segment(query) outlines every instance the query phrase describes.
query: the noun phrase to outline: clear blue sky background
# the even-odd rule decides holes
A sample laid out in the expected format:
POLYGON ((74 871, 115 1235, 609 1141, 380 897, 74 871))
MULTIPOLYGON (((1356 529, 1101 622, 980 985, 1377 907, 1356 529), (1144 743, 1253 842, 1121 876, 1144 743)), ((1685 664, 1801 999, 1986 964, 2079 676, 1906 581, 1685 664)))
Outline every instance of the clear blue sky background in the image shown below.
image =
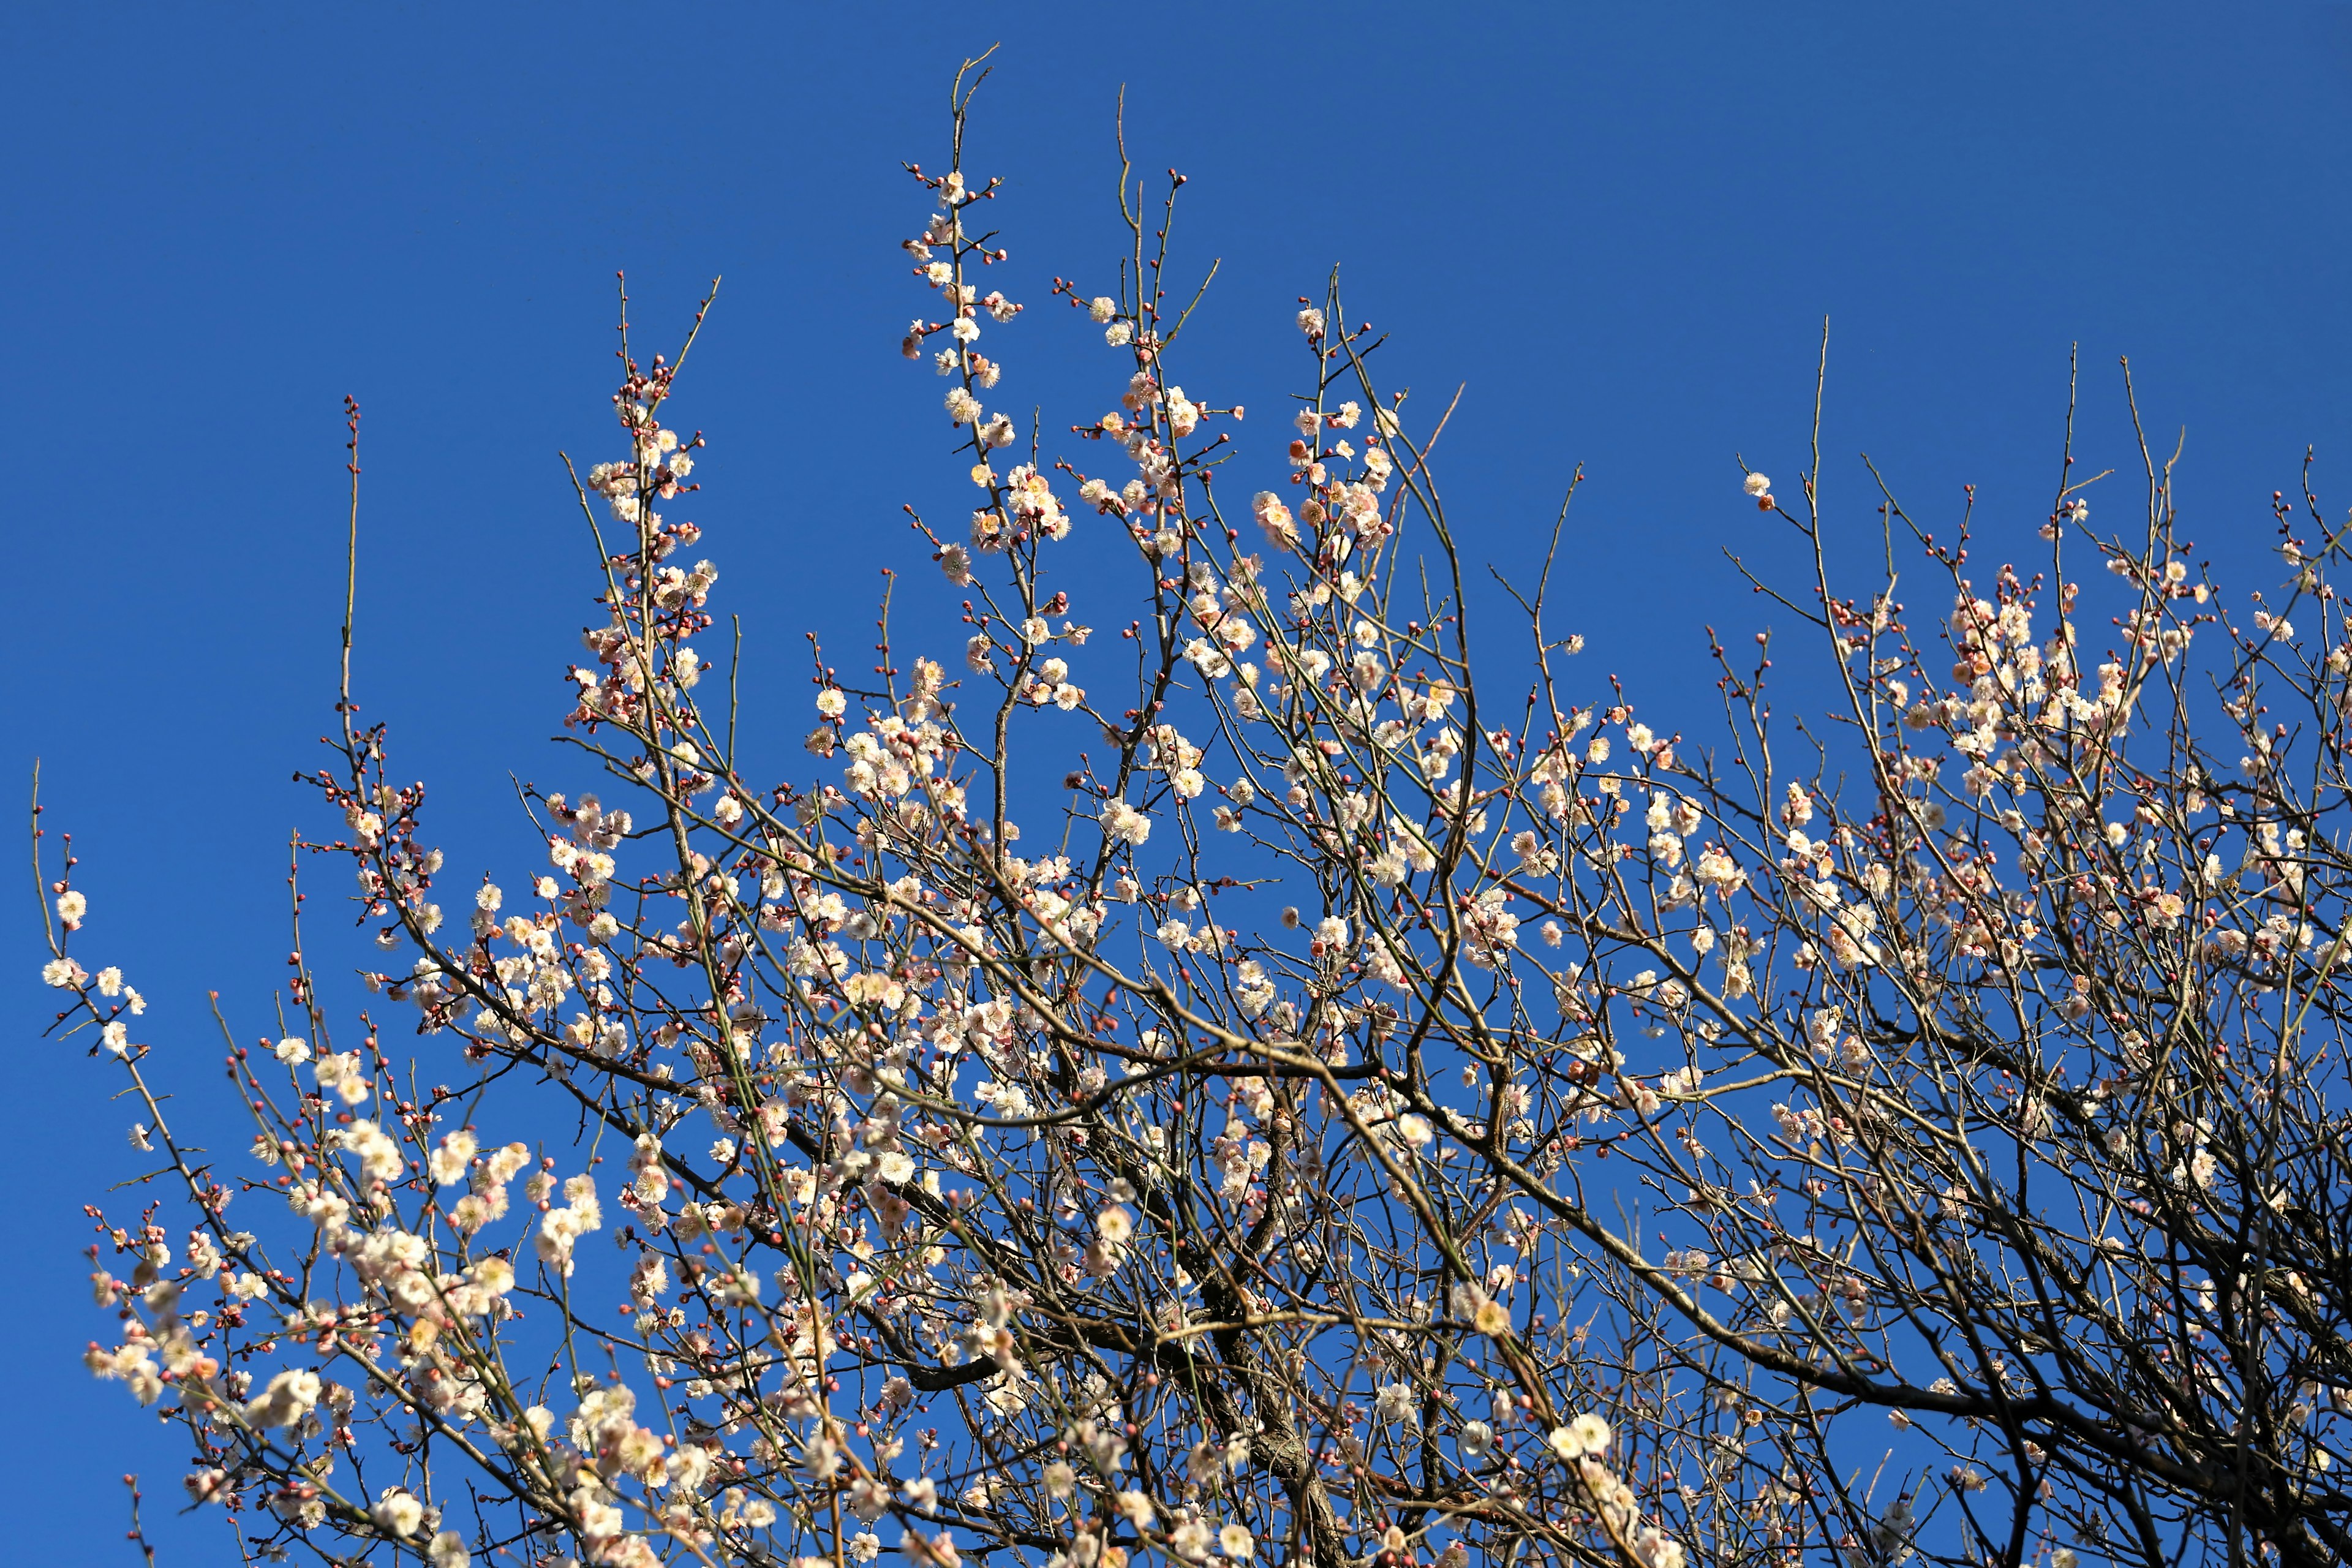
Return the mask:
MULTIPOLYGON (((923 303, 893 247, 929 211, 897 163, 940 158, 945 84, 961 55, 1002 38, 971 162, 1006 179, 1007 291, 1040 302, 1054 273, 1111 287, 1112 106, 1123 81, 1139 165, 1190 174, 1183 256, 1225 262, 1181 378, 1193 395, 1275 412, 1303 361, 1288 316, 1342 262, 1353 313, 1396 332, 1388 375, 1428 403, 1468 385, 1443 468, 1472 551, 1522 561, 1577 461, 1590 471, 1570 542, 1588 678, 1621 670, 1664 726, 1701 722, 1710 693, 1699 623, 1750 631, 1765 618, 1720 558, 1755 534, 1732 453, 1792 483, 1801 460, 1820 320, 1835 318, 1826 449, 1832 515, 1865 526, 1864 448, 1925 515, 1950 518, 1963 483, 1979 484, 1987 555, 2025 558, 2054 479, 2068 345, 2083 344, 2089 461, 2127 465, 2115 357, 2131 353, 2152 425, 2189 430, 2182 493, 2195 539, 2246 554, 2312 442, 2326 481, 2350 466, 2352 6, 1210 6, 1146 28, 1110 12, 1034 7, 54 6, 14 14, 5 284, 9 486, 2 779, 43 763, 50 826, 75 828, 95 910, 84 962, 119 962, 154 1001, 148 1033, 197 1091, 219 1083, 206 988, 249 1038, 284 968, 284 842, 312 805, 289 780, 329 721, 342 544, 340 397, 368 409, 362 694, 434 797, 452 859, 491 865, 523 849, 507 772, 577 788, 544 747, 588 605, 587 560, 554 453, 611 456, 611 275, 626 267, 641 321, 667 337, 712 273, 728 279, 677 414, 712 437, 698 516, 772 690, 773 732, 803 723, 800 632, 855 645, 880 563, 913 564, 898 506, 957 502, 931 375, 898 359, 896 337, 923 303)), ((181 1449, 79 1370, 79 1347, 109 1327, 82 1288, 80 1204, 140 1168, 92 1064, 45 1041, 31 889, 0 901, 13 1286, 0 1300, 11 1418, 0 1426, 11 1561, 128 1562, 116 1475, 140 1469, 169 1509, 181 1449)), ((1002 333, 1008 407, 1044 400, 1048 429, 1108 406, 1118 366, 1066 310, 1038 309, 1002 333)), ((231 1560, 219 1535, 166 1519, 173 1565, 231 1560)), ((310 942, 327 970, 350 963, 324 920, 310 942)))

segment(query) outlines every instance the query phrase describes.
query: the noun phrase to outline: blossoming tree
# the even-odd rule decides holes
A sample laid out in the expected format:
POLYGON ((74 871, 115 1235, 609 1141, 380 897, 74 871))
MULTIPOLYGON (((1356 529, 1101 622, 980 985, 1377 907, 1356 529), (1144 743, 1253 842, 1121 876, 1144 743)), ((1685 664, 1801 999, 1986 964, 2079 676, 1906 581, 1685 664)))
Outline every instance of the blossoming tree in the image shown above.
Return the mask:
POLYGON ((620 455, 581 474, 595 609, 562 717, 592 791, 529 794, 530 865, 499 880, 447 858, 349 693, 318 789, 337 826, 308 847, 356 871, 373 1008, 331 1005, 298 922, 289 1025, 228 1059, 254 1137, 234 1158, 192 1150, 163 1103, 177 1051, 141 1037, 139 994, 89 947, 105 925, 41 839, 60 1029, 129 1085, 166 1168, 134 1215, 96 1210, 94 1371, 184 1429, 194 1502, 226 1510, 248 1556, 340 1562, 1049 1563, 1721 1563, 2343 1562, 2352 1510, 2331 1460, 2352 1407, 2352 1184, 2343 1096, 2347 632, 2326 583, 2343 532, 2280 504, 2286 587, 2242 617, 2177 539, 2168 466, 2154 461, 2127 539, 2095 534, 2069 458, 2030 574, 1973 565, 1885 496, 1851 561, 1809 475, 1790 500, 1749 472, 1753 503, 1808 547, 1811 575, 1776 598, 1827 698, 1815 725, 1770 717, 1766 656, 1722 661, 1719 716, 1658 721, 1574 679, 1548 571, 1489 617, 1425 455, 1436 431, 1388 397, 1335 295, 1297 313, 1304 389, 1275 444, 1175 381, 1186 313, 1141 184, 1121 184, 1128 256, 1114 293, 1055 285, 1121 366, 1065 442, 989 407, 1004 367, 983 344, 1022 309, 986 287, 993 186, 962 169, 966 72, 946 172, 915 170, 931 215, 906 247, 932 301, 902 346, 940 371, 971 521, 924 531, 963 608, 951 626, 890 623, 870 676, 819 668, 805 773, 778 782, 738 768, 732 672, 698 649, 719 578, 678 509, 700 444, 670 424, 686 353, 624 363, 620 455), (1125 630, 1092 637, 1066 586, 1130 580, 1125 630))

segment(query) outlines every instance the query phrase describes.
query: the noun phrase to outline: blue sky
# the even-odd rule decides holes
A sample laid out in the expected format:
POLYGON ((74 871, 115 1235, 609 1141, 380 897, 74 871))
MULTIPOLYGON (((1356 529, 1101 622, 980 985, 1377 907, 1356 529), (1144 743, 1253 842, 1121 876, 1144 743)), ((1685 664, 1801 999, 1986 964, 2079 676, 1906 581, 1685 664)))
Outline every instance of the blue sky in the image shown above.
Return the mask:
MULTIPOLYGON (((1745 632, 1765 622, 1720 552, 1775 552, 1738 495, 1735 451, 1789 483, 1801 465, 1820 322, 1833 320, 1824 470, 1833 521, 1866 530, 1865 449, 1924 516, 1948 520, 1974 482, 1987 554, 2025 559, 2054 481, 2069 346, 2082 344, 2086 461, 2131 464, 2115 360, 2130 353, 2151 426, 2189 432, 2181 489, 2190 538, 2234 559, 2267 537, 2267 502, 2316 444, 2322 489, 2351 460, 2351 5, 1213 7, 1152 27, 1062 8, 575 6, 55 7, 14 17, 16 153, 6 172, 7 419, 23 441, 11 495, 4 777, 42 765, 49 826, 76 830, 99 952, 153 998, 152 1035, 201 1092, 218 1052, 203 994, 216 988, 240 1037, 259 1033, 284 961, 286 837, 316 814, 289 779, 330 720, 342 544, 341 395, 368 410, 360 685, 458 852, 502 853, 519 842, 508 771, 560 787, 546 745, 591 586, 556 454, 610 457, 612 275, 625 267, 640 322, 670 337, 712 274, 727 281, 676 408, 712 440, 697 510, 784 729, 803 721, 803 630, 856 645, 883 564, 917 565, 899 508, 957 500, 931 376, 898 358, 896 338, 924 301, 894 247, 929 212, 898 161, 941 161, 946 83, 961 56, 1002 39, 968 162, 1005 178, 1006 291, 1041 306, 1002 334, 1009 403, 1042 402, 1047 429, 1108 407, 1119 373, 1067 310, 1043 309, 1052 276, 1112 287, 1113 104, 1123 81, 1137 164, 1190 175, 1178 251, 1189 268, 1223 259, 1181 378, 1193 396, 1274 410, 1305 363, 1288 317, 1339 263, 1352 315, 1394 331, 1386 377, 1434 402, 1466 387, 1440 470, 1472 553, 1524 563, 1576 463, 1588 470, 1568 542, 1589 678, 1616 671, 1663 713, 1709 701, 1702 621, 1745 632)), ((13 1090, 0 1110, 19 1161, 15 1289, 0 1299, 16 1417, 0 1429, 16 1559, 84 1555, 120 1527, 119 1473, 174 1493, 179 1449, 79 1372, 79 1348, 108 1325, 86 1304, 79 1205, 139 1168, 89 1063, 47 1042, 30 889, 0 914, 13 1090)), ((222 1561, 224 1542, 202 1533, 174 1561, 222 1561)))

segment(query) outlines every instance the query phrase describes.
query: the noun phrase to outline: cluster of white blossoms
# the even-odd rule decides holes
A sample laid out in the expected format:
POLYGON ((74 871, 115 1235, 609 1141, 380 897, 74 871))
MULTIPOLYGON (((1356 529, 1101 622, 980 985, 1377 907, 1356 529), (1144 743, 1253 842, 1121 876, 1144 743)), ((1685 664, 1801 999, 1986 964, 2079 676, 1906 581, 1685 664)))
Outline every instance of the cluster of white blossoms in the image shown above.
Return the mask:
POLYGON ((1139 846, 1148 841, 1151 825, 1148 816, 1123 800, 1114 799, 1104 803, 1101 815, 1105 833, 1108 837, 1128 845, 1139 846))

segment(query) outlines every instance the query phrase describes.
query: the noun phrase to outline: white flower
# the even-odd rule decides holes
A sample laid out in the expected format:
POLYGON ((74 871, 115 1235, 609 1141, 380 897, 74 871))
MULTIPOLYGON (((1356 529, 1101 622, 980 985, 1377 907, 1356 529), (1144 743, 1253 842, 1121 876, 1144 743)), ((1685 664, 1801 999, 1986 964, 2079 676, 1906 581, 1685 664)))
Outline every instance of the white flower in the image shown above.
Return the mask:
POLYGON ((383 1530, 398 1539, 405 1539, 414 1534, 423 1521, 424 1510, 422 1503, 412 1494, 402 1489, 390 1489, 383 1492, 379 1501, 370 1508, 370 1518, 383 1530))
POLYGON ((1748 496, 1759 498, 1769 492, 1772 486, 1769 477, 1759 472, 1751 472, 1747 476, 1744 485, 1745 491, 1748 496))
POLYGON ((299 1066, 310 1060, 310 1050, 307 1041, 300 1037, 289 1037, 278 1041, 274 1050, 277 1060, 290 1066, 299 1066))
POLYGON ((1108 323, 1118 312, 1118 301, 1110 297, 1102 296, 1094 298, 1090 302, 1089 312, 1091 320, 1097 324, 1108 323))
POLYGON ((306 1369, 292 1369, 275 1374, 262 1394, 247 1404, 243 1413, 249 1423, 263 1429, 294 1426, 316 1405, 323 1386, 318 1373, 306 1369))
POLYGON ((1151 824, 1148 816, 1122 799, 1113 799, 1105 803, 1100 815, 1107 837, 1135 845, 1141 845, 1149 838, 1151 824))
POLYGON ((1612 1436, 1605 1419, 1596 1415, 1585 1414, 1576 1417, 1569 1425, 1553 1429, 1548 1436, 1549 1446, 1563 1459, 1571 1460, 1589 1456, 1596 1457, 1606 1450, 1612 1436))

